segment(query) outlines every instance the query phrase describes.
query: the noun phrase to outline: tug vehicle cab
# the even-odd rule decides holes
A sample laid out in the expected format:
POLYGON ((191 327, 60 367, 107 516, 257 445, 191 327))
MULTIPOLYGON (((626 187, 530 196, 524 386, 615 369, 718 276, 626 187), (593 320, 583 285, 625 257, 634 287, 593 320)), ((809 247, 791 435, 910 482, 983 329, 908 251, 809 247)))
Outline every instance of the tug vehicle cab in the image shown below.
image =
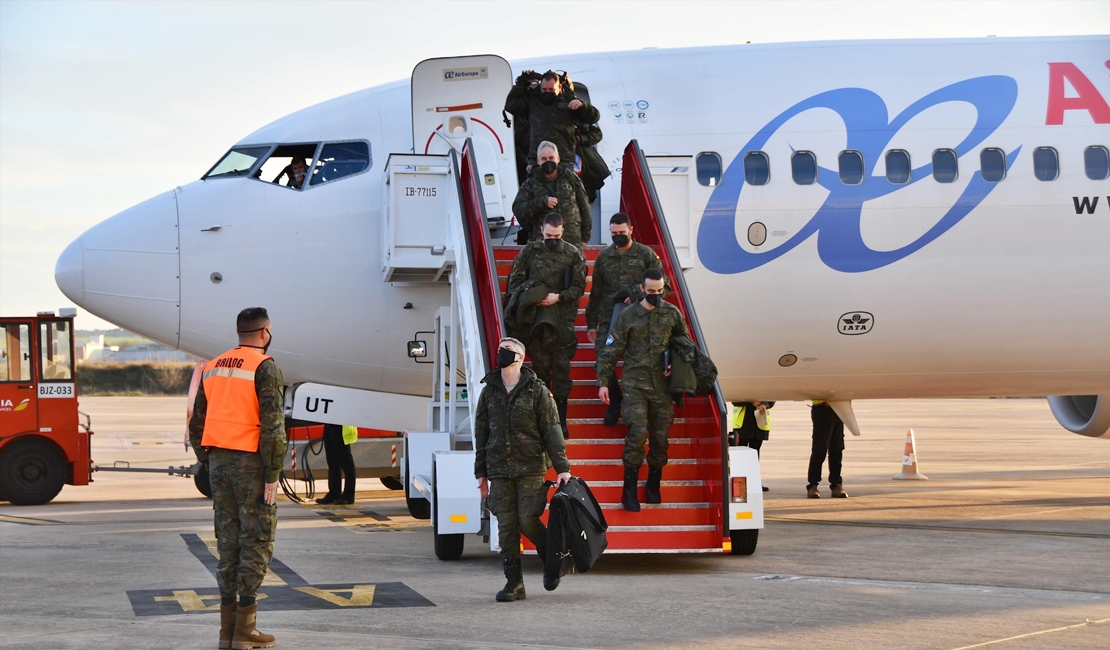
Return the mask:
POLYGON ((77 310, 63 308, 56 317, 53 312, 41 312, 31 317, 0 317, 0 499, 19 505, 37 505, 49 502, 59 493, 64 484, 86 485, 91 482, 90 438, 92 434, 89 418, 78 411, 75 365, 73 321, 77 310))

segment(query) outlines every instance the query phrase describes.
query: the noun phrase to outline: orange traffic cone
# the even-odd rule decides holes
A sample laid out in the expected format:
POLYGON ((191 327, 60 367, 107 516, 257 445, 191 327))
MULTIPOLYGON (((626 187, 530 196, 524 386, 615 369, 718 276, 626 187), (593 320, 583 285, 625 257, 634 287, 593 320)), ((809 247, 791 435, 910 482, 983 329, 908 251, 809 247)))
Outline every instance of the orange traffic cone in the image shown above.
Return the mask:
POLYGON ((891 478, 897 480, 927 480, 927 477, 918 472, 917 461, 915 451, 914 433, 912 429, 909 429, 906 435, 905 446, 901 473, 891 478))

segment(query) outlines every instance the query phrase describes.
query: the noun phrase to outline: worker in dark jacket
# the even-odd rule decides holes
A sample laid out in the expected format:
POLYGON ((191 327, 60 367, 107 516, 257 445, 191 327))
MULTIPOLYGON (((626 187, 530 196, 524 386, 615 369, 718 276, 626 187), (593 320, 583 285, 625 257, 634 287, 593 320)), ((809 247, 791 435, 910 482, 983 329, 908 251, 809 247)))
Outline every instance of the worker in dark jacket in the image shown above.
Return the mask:
POLYGON ((562 217, 565 241, 581 248, 589 241, 592 231, 592 213, 584 186, 579 178, 568 165, 563 165, 558 151, 553 143, 544 141, 540 144, 537 152, 538 164, 533 166, 531 175, 521 186, 514 200, 512 209, 522 229, 528 231, 528 241, 538 241, 542 239, 542 218, 553 210, 562 217))
POLYGON ((555 404, 548 390, 530 369, 522 367, 525 354, 525 346, 515 338, 504 338, 499 343, 497 361, 499 368, 487 374, 474 418, 475 475, 479 482, 479 489, 490 511, 497 519, 499 543, 507 582, 505 588, 496 594, 496 601, 507 602, 525 599, 520 556, 520 536, 522 532, 536 547, 541 560, 546 559, 546 528, 540 520, 546 505, 547 488, 543 477, 547 469, 545 453, 556 470, 560 485, 570 480, 570 470, 555 404))
POLYGON ((581 251, 563 240, 563 221, 559 214, 552 212, 545 217, 543 227, 544 241, 527 244, 516 257, 508 280, 507 291, 511 294, 526 282, 537 282, 547 287, 550 293, 536 305, 541 308, 555 306, 559 308, 558 331, 550 337, 544 328, 532 328, 532 337, 527 343, 532 363, 532 369, 543 383, 549 387, 555 399, 564 436, 569 437, 566 422, 569 395, 573 385, 570 375, 570 362, 577 350, 577 339, 574 332, 574 324, 577 317, 579 300, 584 293, 586 284, 586 262, 581 251))
POLYGON ((549 71, 541 75, 527 69, 517 79, 515 84, 508 94, 504 108, 518 120, 518 125, 525 121, 529 130, 529 156, 533 155, 542 141, 549 141, 555 144, 562 160, 573 162, 577 143, 576 122, 595 125, 600 119, 600 111, 577 97, 572 87, 565 87, 557 73, 549 71))
MULTIPOLYGON (((607 338, 615 304, 619 302, 629 305, 640 301, 643 297, 640 291, 640 281, 644 271, 649 268, 662 270, 662 264, 657 254, 646 246, 632 240, 632 228, 629 217, 623 213, 616 213, 611 217, 609 226, 613 243, 598 255, 593 268, 593 283, 585 315, 588 341, 595 343, 600 359, 600 352, 607 338)), ((604 426, 615 426, 620 417, 622 394, 619 383, 614 376, 609 386, 610 402, 604 417, 604 426)))
POLYGON ((597 375, 599 399, 606 404, 610 403, 609 386, 615 373, 617 362, 624 359, 621 384, 624 392, 622 416, 629 428, 623 453, 624 481, 622 504, 625 510, 637 513, 640 509, 637 491, 638 474, 645 457, 644 443, 649 442, 650 450, 647 454, 648 474, 645 492, 648 503, 661 504, 660 486, 663 468, 668 462, 668 431, 674 420, 673 402, 669 389, 668 376, 671 370, 665 364, 665 354, 678 338, 690 339, 683 315, 673 304, 663 301, 664 284, 663 273, 656 269, 648 269, 643 274, 641 285, 644 298, 625 309, 618 318, 599 354, 597 375))

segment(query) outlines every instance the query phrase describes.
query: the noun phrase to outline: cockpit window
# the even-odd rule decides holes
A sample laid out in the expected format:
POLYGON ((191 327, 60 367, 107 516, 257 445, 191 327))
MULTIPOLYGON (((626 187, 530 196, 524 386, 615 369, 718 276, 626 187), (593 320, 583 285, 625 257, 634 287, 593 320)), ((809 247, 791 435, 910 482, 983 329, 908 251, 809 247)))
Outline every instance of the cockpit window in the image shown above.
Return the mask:
POLYGON ((203 178, 226 177, 234 177, 247 175, 260 158, 264 157, 270 150, 270 146, 254 146, 252 147, 236 147, 228 152, 203 178))
POLYGON ((279 185, 290 189, 299 190, 304 188, 304 183, 314 159, 319 145, 315 143, 279 145, 254 174, 254 178, 262 181, 279 185))
POLYGON ((359 173, 370 167, 371 161, 369 145, 365 142, 346 142, 325 144, 312 174, 310 185, 315 186, 359 173))

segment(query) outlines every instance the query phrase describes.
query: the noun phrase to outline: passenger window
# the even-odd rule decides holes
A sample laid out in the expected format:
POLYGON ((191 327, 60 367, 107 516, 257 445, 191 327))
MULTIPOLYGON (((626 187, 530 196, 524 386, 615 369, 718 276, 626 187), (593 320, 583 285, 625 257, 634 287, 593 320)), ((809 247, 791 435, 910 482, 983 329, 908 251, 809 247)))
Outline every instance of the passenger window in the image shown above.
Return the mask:
POLYGON ((933 176, 936 181, 940 183, 952 183, 956 181, 958 177, 958 157, 955 151, 950 149, 939 149, 933 152, 932 158, 933 176))
POLYGON ((270 146, 256 146, 252 147, 238 147, 231 150, 207 173, 203 177, 203 179, 218 177, 229 177, 246 176, 255 165, 259 159, 265 156, 270 151, 270 146))
POLYGON ((1106 147, 1102 146, 1090 146, 1085 149, 1084 154, 1085 169, 1087 177, 1092 180, 1104 180, 1110 177, 1110 153, 1106 147))
POLYGON ((318 185, 363 172, 371 166, 371 160, 369 146, 366 142, 347 142, 343 143, 326 144, 323 148, 315 169, 313 171, 310 185, 314 186, 318 185))
POLYGON ((1053 181, 1059 176, 1059 164, 1057 151, 1051 147, 1038 147, 1033 151, 1034 174, 1037 179, 1043 181, 1053 181))
POLYGON ((759 151, 751 151, 745 154, 743 162, 745 175, 745 182, 752 185, 764 185, 768 183, 769 179, 769 159, 766 153, 759 151))
POLYGON ((841 182, 847 185, 857 185, 862 183, 864 179, 864 157, 859 151, 849 150, 841 152, 838 156, 839 175, 841 182))
POLYGON ((716 152, 702 152, 697 155, 696 160, 696 169, 698 182, 703 186, 714 187, 719 184, 722 176, 722 163, 721 158, 716 152))
POLYGON ((305 180, 319 145, 315 143, 280 145, 254 174, 254 178, 259 180, 295 190, 303 189, 305 180))
POLYGON ((816 183, 818 173, 816 157, 812 152, 806 151, 797 151, 792 154, 791 158, 792 176, 795 183, 801 185, 807 185, 816 183))
POLYGON ((899 185, 908 183, 911 179, 912 171, 910 154, 904 150, 889 150, 886 154, 885 158, 886 172, 886 178, 890 183, 899 185))
POLYGON ((981 176, 986 182, 993 183, 1001 182, 1006 177, 1006 157, 1004 151, 998 148, 986 148, 981 151, 980 156, 981 176))
POLYGON ((0 335, 4 336, 0 344, 0 382, 13 381, 31 381, 31 337, 29 324, 5 324, 0 327, 0 335))
POLYGON ((68 380, 73 378, 72 349, 72 334, 68 321, 45 321, 40 324, 41 370, 43 380, 68 380))

